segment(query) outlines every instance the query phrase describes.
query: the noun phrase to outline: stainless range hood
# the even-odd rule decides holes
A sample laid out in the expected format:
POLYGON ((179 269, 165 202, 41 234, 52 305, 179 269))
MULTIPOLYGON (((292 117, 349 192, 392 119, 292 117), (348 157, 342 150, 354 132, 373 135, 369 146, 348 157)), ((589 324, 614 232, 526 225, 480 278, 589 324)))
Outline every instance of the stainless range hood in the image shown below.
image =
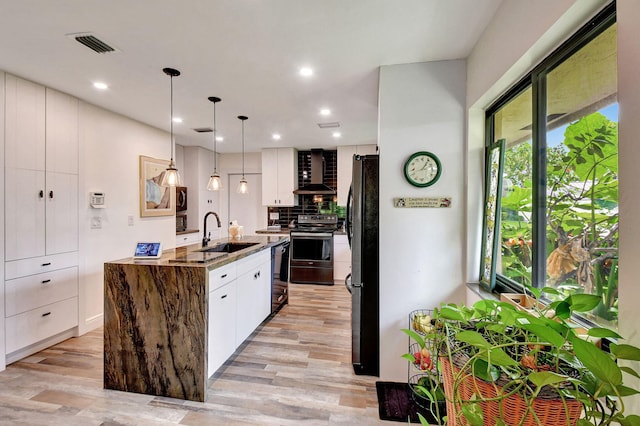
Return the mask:
POLYGON ((336 195, 336 190, 328 186, 323 183, 323 149, 311 149, 311 183, 293 191, 294 194, 299 195, 336 195))

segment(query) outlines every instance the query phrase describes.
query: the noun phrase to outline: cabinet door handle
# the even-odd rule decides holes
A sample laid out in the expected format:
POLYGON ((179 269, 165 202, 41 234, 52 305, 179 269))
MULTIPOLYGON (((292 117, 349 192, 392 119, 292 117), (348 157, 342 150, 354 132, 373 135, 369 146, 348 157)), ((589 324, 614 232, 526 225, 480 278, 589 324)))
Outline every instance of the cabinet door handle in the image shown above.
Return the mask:
POLYGON ((221 279, 226 278, 228 274, 224 274, 220 276, 221 279))
POLYGON ((51 262, 49 262, 41 264, 42 267, 49 266, 51 265, 51 262))
POLYGON ((42 316, 43 317, 49 316, 51 313, 52 312, 45 312, 47 313, 43 313, 42 316))
POLYGON ((256 272, 254 275, 254 279, 258 279, 260 276, 260 271, 256 272))
POLYGON ((54 195, 54 194, 53 190, 50 190, 49 193, 49 198, 52 199, 53 199, 54 195))
POLYGON ((220 299, 223 299, 227 297, 227 294, 225 294, 221 296, 220 299))
POLYGON ((42 198, 40 199, 44 198, 44 192, 45 191, 41 190, 39 192, 39 198, 42 198))
POLYGON ((47 279, 45 280, 44 280, 40 283, 45 284, 52 282, 51 281, 51 279, 47 279))

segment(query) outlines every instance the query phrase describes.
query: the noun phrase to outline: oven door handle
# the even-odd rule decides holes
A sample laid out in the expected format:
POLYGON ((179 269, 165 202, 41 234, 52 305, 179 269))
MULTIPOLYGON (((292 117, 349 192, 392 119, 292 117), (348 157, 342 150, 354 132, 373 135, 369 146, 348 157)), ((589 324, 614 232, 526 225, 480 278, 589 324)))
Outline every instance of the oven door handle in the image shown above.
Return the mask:
POLYGON ((352 293, 351 278, 351 274, 348 274, 345 279, 345 286, 347 290, 348 290, 350 294, 352 293))

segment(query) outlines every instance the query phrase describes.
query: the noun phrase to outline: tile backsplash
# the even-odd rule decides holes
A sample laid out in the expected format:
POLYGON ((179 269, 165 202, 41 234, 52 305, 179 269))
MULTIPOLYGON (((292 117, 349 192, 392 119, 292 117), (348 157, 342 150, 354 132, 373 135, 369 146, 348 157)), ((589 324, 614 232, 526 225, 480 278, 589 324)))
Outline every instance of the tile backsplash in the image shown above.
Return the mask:
MULTIPOLYGON (((279 213, 279 220, 269 220, 269 225, 278 225, 286 227, 301 214, 336 213, 340 214, 342 209, 336 209, 336 195, 324 195, 320 196, 308 195, 298 195, 298 205, 293 207, 268 207, 268 213, 279 213), (317 197, 322 197, 322 202, 317 203, 317 197)), ((328 186, 335 189, 337 188, 337 150, 323 150, 324 161, 323 174, 323 182, 328 186)), ((298 188, 311 183, 311 151, 298 151, 298 188)))

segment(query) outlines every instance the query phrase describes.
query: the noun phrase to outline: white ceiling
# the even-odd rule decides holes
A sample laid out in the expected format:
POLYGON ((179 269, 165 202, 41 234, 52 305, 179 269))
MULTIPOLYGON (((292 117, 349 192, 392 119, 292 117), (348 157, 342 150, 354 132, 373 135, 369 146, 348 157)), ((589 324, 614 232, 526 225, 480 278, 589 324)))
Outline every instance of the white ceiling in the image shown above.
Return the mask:
POLYGON ((223 99, 216 107, 218 133, 226 139, 217 145, 220 152, 240 152, 240 114, 250 117, 245 124, 245 144, 248 152, 274 146, 292 146, 303 148, 375 143, 377 135, 378 68, 383 65, 466 58, 503 0, 93 0, 0 0, 0 69, 71 94, 86 101, 164 130, 169 130, 170 78, 161 71, 165 67, 177 68, 183 75, 174 78, 174 115, 183 118, 183 123, 174 125, 177 144, 212 146, 211 133, 197 134, 191 128, 212 127, 212 104, 206 97, 217 96, 223 99), (89 32, 121 51, 107 54, 94 53, 66 34, 89 32), (316 123, 339 121, 342 137, 338 142, 331 137, 332 129, 320 129, 316 123), (311 66, 316 72, 310 79, 297 74, 301 66, 311 66), (108 91, 99 92, 91 86, 97 80, 110 84, 108 91), (320 117, 319 110, 324 107, 332 109, 331 117, 320 117), (270 140, 273 132, 282 134, 281 141, 270 140))

